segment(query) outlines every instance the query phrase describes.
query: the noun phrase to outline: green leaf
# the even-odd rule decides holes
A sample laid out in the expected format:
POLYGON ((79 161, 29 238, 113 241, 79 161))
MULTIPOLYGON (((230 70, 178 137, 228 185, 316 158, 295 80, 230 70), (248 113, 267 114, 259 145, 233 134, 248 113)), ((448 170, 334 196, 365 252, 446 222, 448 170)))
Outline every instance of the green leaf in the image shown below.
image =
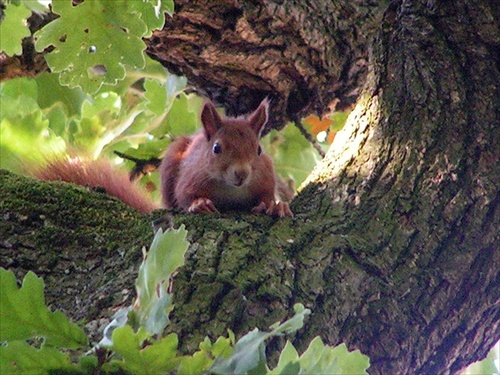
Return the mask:
POLYGON ((219 337, 216 342, 212 345, 209 338, 205 337, 204 341, 199 346, 200 350, 196 352, 191 356, 183 356, 177 372, 179 375, 192 374, 200 374, 205 372, 213 365, 215 357, 219 357, 228 358, 232 351, 231 342, 230 338, 219 337))
POLYGON ((66 86, 61 86, 59 82, 59 75, 57 74, 44 72, 36 77, 33 81, 35 81, 38 87, 38 91, 44 93, 38 97, 39 106, 44 109, 60 103, 64 106, 68 116, 80 115, 82 106, 85 100, 90 100, 90 97, 83 93, 83 91, 79 88, 74 88, 72 89, 66 86))
POLYGON ((174 9, 174 0, 145 0, 141 2, 136 1, 132 3, 137 12, 148 27, 148 33, 144 36, 149 37, 154 29, 161 29, 165 22, 165 12, 172 16, 174 9))
POLYGON ((187 80, 185 77, 181 77, 168 73, 165 84, 162 84, 158 79, 146 79, 144 84, 145 90, 145 96, 148 101, 148 109, 158 116, 163 115, 169 112, 175 100, 182 91, 186 88, 187 80))
POLYGON ((298 187, 307 177, 320 159, 319 154, 303 136, 297 128, 292 124, 288 124, 283 130, 279 132, 273 131, 262 140, 262 145, 268 154, 273 158, 276 171, 285 178, 293 178, 298 187))
POLYGON ((188 98, 185 94, 181 93, 173 103, 173 104, 167 115, 166 120, 169 129, 169 133, 175 137, 183 135, 188 135, 194 133, 198 127, 198 115, 191 111, 188 104, 188 98))
POLYGON ((266 339, 270 337, 270 333, 260 332, 256 327, 254 330, 246 334, 237 342, 231 355, 229 358, 218 357, 209 371, 218 374, 246 374, 257 369, 262 367, 266 362, 265 347, 264 343, 266 339))
POLYGON ((187 233, 183 226, 178 230, 169 230, 163 233, 161 229, 156 233, 152 244, 139 269, 139 274, 136 283, 137 299, 134 305, 134 310, 141 326, 145 327, 147 331, 153 334, 161 334, 169 322, 168 314, 172 308, 172 294, 171 285, 173 276, 177 269, 184 264, 184 254, 190 244, 185 240, 187 233))
MULTIPOLYGON (((0 94, 2 102, 2 111, 0 111, 0 167, 19 172, 25 172, 22 166, 28 164, 33 167, 45 160, 46 156, 55 153, 59 153, 65 150, 69 139, 69 118, 67 117, 68 107, 63 104, 69 101, 68 88, 65 93, 59 89, 60 98, 66 98, 68 101, 59 100, 53 95, 54 89, 54 82, 38 76, 37 79, 21 78, 13 79, 0 84, 0 94), (45 95, 38 95, 39 90, 45 95), (47 81, 53 83, 46 85, 47 81)), ((42 77, 48 77, 52 75, 46 74, 42 77)), ((58 88, 62 87, 57 83, 58 88)))
POLYGON ((198 351, 191 356, 183 357, 177 371, 177 375, 184 375, 201 374, 205 372, 213 364, 214 360, 210 357, 208 353, 204 351, 198 351))
POLYGON ((99 372, 95 369, 98 367, 99 363, 98 358, 94 356, 86 355, 81 357, 80 356, 78 365, 82 370, 84 374, 94 374, 99 372))
MULTIPOLYGON (((198 114, 193 111, 192 106, 196 99, 191 95, 187 95, 178 91, 185 87, 183 82, 178 86, 171 86, 167 80, 167 87, 162 86, 157 83, 150 83, 149 87, 149 92, 146 90, 146 95, 150 100, 150 109, 161 115, 161 120, 155 128, 150 131, 151 135, 157 138, 164 138, 166 134, 175 137, 192 134, 199 128, 198 114), (160 102, 157 98, 161 98, 160 102)), ((175 81, 178 83, 181 81, 175 81)))
POLYGON ((84 101, 82 108, 81 120, 76 121, 78 131, 74 131, 74 144, 75 148, 82 150, 96 158, 100 155, 103 149, 108 146, 126 132, 128 128, 132 126, 136 118, 142 111, 140 104, 136 107, 132 108, 126 108, 123 102, 122 97, 114 92, 101 92, 94 97, 92 101, 84 101))
POLYGON ((125 154, 136 158, 146 160, 152 157, 160 155, 166 150, 168 146, 171 142, 167 137, 162 139, 158 139, 148 140, 142 143, 136 148, 129 148, 124 150, 125 154))
POLYGON ((299 360, 301 372, 309 374, 321 373, 344 374, 337 365, 337 361, 332 353, 331 348, 325 346, 320 338, 318 337, 312 340, 307 350, 302 355, 299 360))
MULTIPOLYGON (((192 95, 187 95, 181 92, 182 93, 176 93, 177 97, 171 97, 167 95, 167 108, 162 110, 169 112, 164 112, 161 116, 161 122, 151 131, 151 135, 160 139, 164 138, 171 139, 171 137, 165 137, 167 134, 173 137, 178 137, 184 135, 189 135, 194 133, 199 127, 198 114, 193 111, 192 106, 195 101, 192 95)), ((157 106, 158 110, 161 111, 161 106, 157 106)))
POLYGON ((360 350, 349 352, 345 344, 341 344, 331 350, 333 356, 337 358, 338 362, 337 363, 343 374, 367 374, 367 370, 370 365, 369 357, 365 355, 361 354, 360 350))
POLYGON ((2 113, 0 116, 2 120, 8 119, 15 123, 19 123, 23 121, 33 121, 33 125, 31 128, 29 125, 25 126, 22 131, 28 133, 32 136, 39 135, 41 131, 45 130, 48 126, 48 122, 43 118, 43 114, 36 101, 30 97, 22 95, 17 98, 6 97, 1 103, 7 108, 2 108, 2 113), (14 107, 17 105, 21 107, 14 107))
POLYGON ((70 372, 72 366, 67 354, 65 354, 52 347, 44 347, 37 349, 23 341, 13 341, 0 346, 0 374, 17 375, 15 374, 23 375, 27 374, 34 375, 38 374, 43 375, 60 370, 66 370, 70 372))
POLYGON ((22 39, 31 35, 31 33, 26 23, 26 19, 31 15, 31 10, 26 7, 22 2, 19 6, 12 3, 7 3, 4 11, 3 20, 0 21, 0 35, 3 35, 0 39, 0 50, 10 56, 22 54, 22 39))
MULTIPOLYGON (((6 169, 20 173, 23 172, 23 163, 28 163, 32 166, 42 162, 46 154, 57 150, 64 149, 64 141, 53 135, 49 130, 46 135, 36 130, 43 128, 47 129, 48 122, 43 119, 41 112, 36 112, 31 116, 15 119, 4 119, 0 121, 0 168, 6 169)), ((23 101, 18 101, 19 105, 21 105, 23 101)))
POLYGON ((145 64, 144 53, 145 45, 141 38, 148 32, 147 26, 137 13, 137 2, 106 0, 85 1, 74 7, 70 0, 58 0, 53 2, 53 12, 61 16, 45 26, 35 34, 36 41, 35 46, 39 52, 52 45, 56 48, 45 56, 47 63, 53 72, 60 72, 60 84, 72 87, 80 86, 85 92, 96 93, 103 84, 114 84, 125 77, 125 66, 135 69, 143 68, 145 64))
POLYGON ((145 96, 148 101, 147 108, 151 111, 156 115, 162 115, 167 111, 165 110, 167 103, 167 94, 165 86, 161 84, 158 80, 154 79, 146 79, 144 83, 145 92, 145 96))
POLYGON ((295 363, 288 363, 282 370, 279 374, 286 375, 297 375, 301 373, 300 370, 300 366, 298 363, 294 362, 295 363))
POLYGON ((232 342, 230 338, 219 337, 216 341, 212 346, 211 348, 211 352, 215 357, 219 357, 219 356, 227 358, 232 352, 231 342, 232 342))
POLYGON ((63 139, 55 134, 49 125, 49 121, 40 108, 37 102, 37 84, 32 80, 23 78, 10 80, 0 85, 0 94, 2 102, 2 109, 0 113, 0 167, 18 172, 23 172, 23 163, 28 163, 33 166, 43 161, 45 155, 65 149, 65 143, 63 139))
POLYGON ((345 111, 347 112, 336 112, 330 117, 333 121, 332 127, 331 125, 329 130, 337 132, 341 130, 344 126, 347 119, 350 113, 350 111, 345 111))
POLYGON ((174 74, 169 74, 166 80, 166 84, 167 96, 172 100, 176 98, 178 94, 180 94, 186 88, 187 82, 187 78, 183 76, 178 76, 174 74))
POLYGON ((51 107, 44 111, 44 117, 48 120, 49 124, 49 129, 51 129, 54 135, 60 136, 64 139, 68 139, 68 133, 67 135, 68 127, 68 118, 66 117, 66 113, 64 105, 60 102, 57 102, 51 107))
POLYGON ((282 352, 277 367, 268 373, 271 375, 284 374, 331 374, 346 375, 367 374, 367 370, 369 366, 369 358, 358 351, 349 352, 344 343, 334 348, 324 345, 320 337, 316 337, 311 342, 307 350, 299 357, 296 350, 290 342, 288 342, 282 352))
POLYGON ((112 349, 123 358, 121 361, 113 361, 129 373, 134 374, 154 375, 164 373, 172 370, 180 363, 180 358, 175 358, 178 344, 178 339, 176 334, 171 334, 159 340, 149 339, 149 334, 142 328, 135 334, 131 326, 125 326, 120 328, 115 329, 112 336, 113 344, 112 349))
POLYGON ((178 230, 168 229, 165 233, 160 229, 156 233, 148 253, 144 255, 144 259, 139 268, 139 274, 136 281, 137 296, 132 311, 130 307, 119 310, 113 317, 113 321, 104 329, 104 337, 98 345, 118 347, 123 357, 128 357, 126 350, 135 351, 138 343, 147 339, 153 335, 160 335, 169 322, 168 315, 173 308, 171 287, 172 279, 176 270, 184 264, 184 255, 189 244, 185 239, 187 232, 182 225, 178 230), (138 333, 134 334, 127 331, 133 326, 138 327, 138 333), (128 344, 114 341, 116 336, 120 340, 129 340, 128 344), (121 329, 128 326, 127 330, 121 329))
POLYGON ((239 374, 252 373, 265 373, 266 362, 265 347, 264 341, 272 337, 294 332, 302 327, 305 316, 310 314, 310 310, 305 308, 301 303, 294 306, 295 315, 288 320, 280 324, 279 322, 272 326, 273 331, 268 333, 261 332, 256 328, 238 340, 231 355, 227 358, 218 358, 210 370, 212 372, 219 374, 235 373, 239 374))
POLYGON ((303 327, 304 318, 311 313, 310 309, 306 309, 302 304, 299 303, 294 305, 295 315, 291 318, 284 322, 279 325, 279 322, 270 327, 275 329, 270 333, 273 335, 278 335, 284 333, 290 334, 298 330, 303 327))
MULTIPOLYGON (((38 99, 38 91, 36 82, 34 80, 27 78, 16 78, 7 81, 0 84, 0 93, 2 100, 6 98, 16 99, 23 96, 32 99, 34 104, 38 99)), ((17 113, 21 110, 23 114, 28 114, 33 110, 30 108, 26 108, 23 106, 19 108, 14 108, 6 107, 2 106, 2 111, 0 112, 0 116, 4 117, 9 116, 6 114, 12 112, 5 112, 8 110, 12 111, 13 113, 17 113)))
POLYGON ((292 344, 288 340, 284 348, 280 354, 279 360, 277 366, 273 370, 269 372, 271 374, 281 374, 296 373, 300 370, 300 366, 298 363, 299 356, 298 353, 292 344), (297 370, 298 371, 292 371, 292 368, 297 370))
POLYGON ((0 341, 23 340, 40 336, 45 338, 45 344, 67 348, 79 348, 87 344, 87 337, 81 328, 70 322, 66 316, 60 311, 51 312, 45 304, 43 291, 44 287, 43 281, 32 272, 28 272, 22 282, 22 287, 18 288, 14 274, 0 267, 0 341))

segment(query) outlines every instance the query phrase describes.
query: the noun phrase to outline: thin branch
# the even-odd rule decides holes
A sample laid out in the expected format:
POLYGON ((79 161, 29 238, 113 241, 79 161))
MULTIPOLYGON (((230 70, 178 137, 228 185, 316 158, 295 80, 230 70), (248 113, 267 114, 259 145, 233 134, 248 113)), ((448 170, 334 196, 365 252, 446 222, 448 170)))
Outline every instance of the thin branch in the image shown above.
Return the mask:
POLYGON ((161 163, 162 159, 155 158, 151 158, 146 160, 140 159, 123 153, 118 151, 113 151, 116 155, 124 159, 131 161, 135 163, 134 167, 130 173, 130 180, 134 181, 151 172, 157 170, 161 163))
POLYGON ((312 145, 320 155, 323 159, 325 156, 325 152, 317 141, 304 127, 300 121, 301 120, 295 119, 294 121, 294 125, 298 128, 301 133, 312 145))

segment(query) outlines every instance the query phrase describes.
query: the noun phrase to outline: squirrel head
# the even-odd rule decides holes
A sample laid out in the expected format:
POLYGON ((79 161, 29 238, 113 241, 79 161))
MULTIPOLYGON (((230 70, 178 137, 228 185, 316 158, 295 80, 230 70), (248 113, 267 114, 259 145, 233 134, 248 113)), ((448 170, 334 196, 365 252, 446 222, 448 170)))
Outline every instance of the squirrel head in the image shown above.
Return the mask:
POLYGON ((209 146, 210 162, 215 168, 211 169, 213 173, 213 177, 235 187, 245 186, 251 179, 253 170, 259 167, 259 158, 261 158, 262 150, 259 144, 260 137, 264 126, 268 120, 269 102, 266 97, 261 103, 257 109, 249 115, 236 118, 220 116, 211 102, 205 102, 201 114, 204 135, 209 146))

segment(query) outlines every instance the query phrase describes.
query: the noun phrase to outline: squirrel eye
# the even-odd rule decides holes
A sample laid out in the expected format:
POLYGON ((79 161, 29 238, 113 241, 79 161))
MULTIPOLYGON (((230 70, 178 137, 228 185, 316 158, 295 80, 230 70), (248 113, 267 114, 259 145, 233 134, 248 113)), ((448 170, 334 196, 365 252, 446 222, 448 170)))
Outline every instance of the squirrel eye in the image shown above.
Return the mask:
POLYGON ((222 148, 220 144, 217 142, 215 142, 213 146, 213 153, 216 154, 220 154, 222 152, 222 148))
POLYGON ((259 144, 257 154, 260 156, 262 152, 262 149, 260 145, 259 144))

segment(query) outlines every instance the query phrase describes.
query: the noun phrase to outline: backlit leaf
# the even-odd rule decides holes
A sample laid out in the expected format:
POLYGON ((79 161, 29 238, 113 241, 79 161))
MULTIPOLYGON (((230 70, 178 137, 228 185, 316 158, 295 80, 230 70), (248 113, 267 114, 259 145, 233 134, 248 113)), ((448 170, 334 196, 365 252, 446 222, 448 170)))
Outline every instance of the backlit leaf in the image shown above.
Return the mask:
POLYGON ((171 334, 161 339, 157 340, 147 337, 150 335, 142 328, 136 333, 133 332, 132 327, 127 325, 123 327, 115 329, 112 336, 113 342, 112 349, 123 358, 121 361, 116 361, 117 364, 129 373, 134 374, 152 375, 161 374, 174 369, 178 364, 180 360, 176 355, 178 339, 176 334, 171 334))
POLYGON ((72 368, 67 354, 63 353, 52 347, 43 347, 40 349, 36 349, 24 341, 13 341, 0 346, 0 373, 11 375, 38 375, 36 374, 44 375, 52 372, 55 373, 55 370, 68 370, 68 374, 72 368))
POLYGON ((79 348, 87 343, 87 337, 81 328, 72 322, 60 311, 53 312, 44 304, 44 282, 32 272, 28 272, 23 280, 21 288, 17 286, 14 274, 0 267, 0 341, 22 340, 37 337, 44 337, 46 345, 57 346, 67 348, 79 348))
POLYGON ((31 33, 27 25, 26 20, 31 14, 31 10, 26 7, 23 3, 16 5, 12 3, 7 3, 4 11, 3 18, 0 22, 0 35, 2 36, 0 39, 0 50, 10 56, 22 54, 22 42, 23 38, 30 36, 31 33))
POLYGON ((292 177, 298 187, 309 174, 312 169, 320 159, 319 154, 302 135, 295 126, 289 124, 280 132, 273 131, 262 140, 262 144, 267 152, 274 160, 275 168, 279 175, 285 178, 292 177))
POLYGON ((172 289, 171 285, 174 272, 184 264, 184 255, 189 245, 185 238, 188 232, 182 227, 178 230, 169 230, 163 233, 161 229, 157 232, 151 245, 150 249, 147 253, 139 269, 139 274, 136 283, 137 299, 134 305, 134 310, 141 326, 145 327, 147 331, 153 334, 161 334, 169 322, 168 314, 172 308, 172 289))
POLYGON ((303 120, 307 125, 311 126, 311 134, 315 135, 316 136, 319 132, 328 130, 329 128, 333 122, 329 117, 324 117, 320 119, 318 116, 314 115, 310 115, 303 120))
MULTIPOLYGON (((60 83, 72 87, 81 86, 85 92, 94 93, 104 84, 114 84, 125 77, 125 65, 135 70, 144 67, 145 61, 143 52, 146 46, 141 38, 147 33, 148 29, 144 22, 138 14, 137 6, 129 6, 130 1, 98 0, 85 1, 73 7, 71 0, 54 0, 52 9, 59 17, 45 26, 35 34, 36 42, 36 49, 40 52, 51 45, 56 48, 45 56, 47 62, 53 72, 60 72, 60 83), (80 22, 83 18, 86 22, 80 22)), ((132 2, 149 6, 151 4, 139 2, 132 2)))

